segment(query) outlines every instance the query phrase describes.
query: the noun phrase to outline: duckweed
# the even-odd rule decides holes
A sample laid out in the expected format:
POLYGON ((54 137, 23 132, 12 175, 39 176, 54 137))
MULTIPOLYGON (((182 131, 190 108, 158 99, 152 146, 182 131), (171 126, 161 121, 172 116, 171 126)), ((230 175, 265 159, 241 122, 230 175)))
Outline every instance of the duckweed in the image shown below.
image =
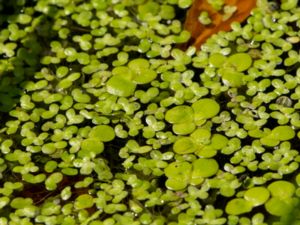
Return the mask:
POLYGON ((93 127, 90 132, 89 135, 90 138, 97 138, 102 141, 104 142, 108 142, 113 140, 115 137, 115 133, 113 128, 107 125, 100 125, 93 127))
POLYGON ((182 105, 184 106, 176 106, 173 108, 167 111, 165 117, 166 121, 173 124, 179 123, 183 123, 188 122, 193 120, 193 110, 191 107, 182 105))
POLYGON ((63 176, 60 172, 57 172, 53 173, 48 177, 47 178, 45 181, 45 185, 47 190, 55 190, 57 188, 57 184, 62 181, 63 177, 63 176))
POLYGON ((227 60, 226 56, 222 55, 224 54, 217 53, 213 53, 215 54, 211 54, 209 58, 209 63, 213 66, 219 68, 223 66, 223 65, 226 61, 227 60))
POLYGON ((7 196, 4 196, 0 198, 0 207, 1 209, 7 205, 8 205, 8 204, 10 200, 7 196))
POLYGON ((223 83, 227 86, 232 87, 240 87, 244 85, 245 84, 244 79, 245 75, 243 73, 235 71, 233 68, 223 68, 225 69, 220 69, 220 71, 219 72, 222 78, 223 83))
POLYGON ((212 176, 216 174, 219 168, 219 166, 216 160, 214 159, 209 159, 201 158, 194 161, 193 162, 193 169, 192 178, 202 177, 204 178, 212 176))
POLYGON ((250 212, 252 210, 252 206, 251 202, 248 201, 244 199, 240 198, 235 198, 228 202, 225 209, 226 213, 230 214, 231 215, 238 215, 250 212))
POLYGON ((92 207, 94 203, 93 201, 93 197, 87 194, 85 194, 78 196, 75 200, 74 205, 75 209, 77 209, 78 210, 92 207))
POLYGON ((195 152, 197 150, 197 146, 191 138, 187 137, 182 137, 175 142, 173 147, 175 152, 179 154, 186 154, 195 152))
POLYGON ((186 162, 174 162, 170 164, 165 168, 165 174, 168 178, 166 182, 166 187, 172 190, 180 190, 185 188, 188 184, 190 177, 190 173, 192 169, 192 165, 190 163, 186 162))
POLYGON ((251 66, 252 62, 252 59, 250 55, 245 53, 238 53, 231 55, 226 62, 226 63, 230 64, 225 66, 233 66, 236 71, 241 72, 247 69, 251 66))
MULTIPOLYGON (((198 49, 189 45, 191 36, 184 28, 182 16, 195 1, 187 0, 152 0, 100 1, 39 0, 35 1, 7 1, 2 3, 0 9, 1 42, 0 57, 0 154, 0 224, 112 224, 230 224, 294 224, 293 217, 297 218, 299 202, 299 154, 298 150, 299 128, 299 59, 298 54, 299 2, 295 0, 275 1, 257 0, 257 6, 244 24, 231 23, 232 31, 219 33, 212 36, 198 49)), ((207 0, 207 4, 223 15, 223 23, 240 10, 238 5, 227 5, 224 0, 215 1, 207 0)), ((195 19, 206 26, 202 29, 214 29, 214 16, 200 9, 195 19)))
POLYGON ((134 59, 128 63, 128 67, 134 74, 132 80, 138 84, 145 84, 150 82, 155 79, 157 75, 155 71, 151 69, 149 69, 149 62, 145 59, 134 59))
POLYGON ((200 23, 204 25, 208 25, 211 24, 212 21, 211 20, 209 17, 209 16, 208 12, 204 11, 202 11, 199 16, 198 19, 200 23))
POLYGON ((254 187, 252 188, 247 190, 244 194, 244 199, 252 203, 253 206, 256 206, 264 204, 269 198, 270 194, 268 190, 264 187, 254 187))
POLYGON ((273 197, 279 197, 277 198, 287 199, 293 195, 295 191, 295 186, 291 183, 287 181, 281 180, 283 181, 275 181, 268 186, 268 189, 273 197))
POLYGON ((275 128, 274 128, 271 133, 272 137, 275 137, 273 138, 281 141, 289 140, 293 138, 294 138, 295 134, 295 131, 289 126, 279 126, 275 128))
POLYGON ((27 198, 18 197, 18 198, 13 199, 10 204, 11 207, 13 208, 20 209, 30 205, 33 203, 32 200, 33 199, 27 198))
POLYGON ((265 207, 268 212, 272 215, 277 216, 282 216, 287 215, 291 213, 293 207, 294 207, 291 201, 285 201, 277 197, 273 197, 268 201, 266 202, 265 207))
POLYGON ((78 156, 83 157, 81 158, 85 157, 89 156, 89 157, 93 158, 97 155, 103 152, 104 148, 104 145, 100 138, 88 138, 84 140, 83 140, 81 144, 81 149, 78 153, 78 156))
POLYGON ((118 96, 124 97, 128 97, 132 95, 133 95, 134 92, 136 87, 136 84, 135 84, 131 81, 123 78, 119 76, 114 76, 110 78, 107 83, 107 89, 108 93, 118 96))
POLYGON ((218 103, 214 100, 212 99, 204 98, 197 101, 192 104, 192 108, 194 111, 194 118, 196 125, 202 125, 206 120, 215 116, 219 113, 220 107, 218 103))

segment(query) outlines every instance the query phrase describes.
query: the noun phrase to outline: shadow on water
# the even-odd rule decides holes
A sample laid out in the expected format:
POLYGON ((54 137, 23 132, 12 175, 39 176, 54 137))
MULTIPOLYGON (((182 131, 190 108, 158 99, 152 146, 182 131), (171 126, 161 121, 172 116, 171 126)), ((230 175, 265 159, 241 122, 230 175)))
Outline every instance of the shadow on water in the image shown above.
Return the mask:
MULTIPOLYGON (((22 93, 22 90, 17 86, 22 82, 23 78, 19 76, 17 70, 14 66, 17 63, 15 62, 20 61, 19 56, 9 57, 1 50, 0 59, 0 113, 1 119, 18 101, 19 97, 22 93)), ((17 1, 6 1, 2 0, 0 3, 0 12, 1 16, 0 19, 1 39, 2 49, 6 43, 11 42, 9 35, 5 35, 7 29, 9 24, 7 19, 17 14, 23 8, 17 4, 17 1)))
POLYGON ((45 47, 49 45, 47 40, 50 36, 52 23, 55 13, 55 11, 50 12, 46 15, 39 12, 35 12, 31 15, 33 20, 27 24, 22 24, 18 18, 18 15, 23 13, 28 14, 26 10, 31 11, 36 4, 38 0, 21 1, 23 0, 12 0, 8 1, 4 0, 0 0, 0 83, 0 118, 2 122, 8 116, 8 112, 16 106, 24 92, 22 87, 22 83, 31 79, 37 71, 41 69, 40 59, 44 51, 45 47), (44 42, 46 46, 40 44, 44 42))

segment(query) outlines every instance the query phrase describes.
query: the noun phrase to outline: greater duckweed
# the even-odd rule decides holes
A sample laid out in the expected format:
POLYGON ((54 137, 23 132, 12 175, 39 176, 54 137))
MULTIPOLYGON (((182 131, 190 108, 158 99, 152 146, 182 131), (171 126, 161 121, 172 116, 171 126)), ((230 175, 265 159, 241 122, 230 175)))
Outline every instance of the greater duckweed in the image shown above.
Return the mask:
MULTIPOLYGON (((300 96, 299 81, 299 0, 285 0, 280 3, 264 0, 257 0, 257 6, 244 24, 231 23, 232 31, 215 34, 198 49, 190 46, 185 50, 191 36, 184 28, 182 14, 194 2, 190 0, 135 0, 118 1, 92 0, 88 1, 50 0, 32 1, 5 1, 0 8, 0 116, 2 120, 0 131, 0 224, 70 224, 110 225, 115 224, 168 224, 172 225, 191 224, 261 224, 292 224, 290 216, 299 215, 299 163, 298 140, 300 136, 299 101, 300 96)), ((227 20, 240 10, 222 0, 206 1, 227 20)), ((196 17, 207 29, 212 27, 210 15, 204 11, 196 17)))

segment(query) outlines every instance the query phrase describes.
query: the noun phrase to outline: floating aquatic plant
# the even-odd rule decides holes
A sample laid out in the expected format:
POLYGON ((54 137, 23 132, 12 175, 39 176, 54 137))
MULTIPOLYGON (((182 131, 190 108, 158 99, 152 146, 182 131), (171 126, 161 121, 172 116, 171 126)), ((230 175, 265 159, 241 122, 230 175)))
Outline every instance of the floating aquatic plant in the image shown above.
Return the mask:
POLYGON ((264 187, 254 187, 248 190, 244 193, 244 197, 247 201, 251 202, 253 206, 258 206, 264 204, 269 198, 270 194, 268 190, 264 187))
POLYGON ((6 1, 0 5, 0 114, 2 121, 0 129, 0 224, 89 224, 93 225, 110 224, 231 224, 290 224, 297 223, 299 188, 299 154, 298 150, 299 128, 299 59, 298 54, 299 2, 295 0, 278 2, 265 0, 251 1, 201 1, 194 20, 205 27, 199 38, 183 29, 183 14, 191 5, 193 10, 199 1, 182 0, 68 1, 39 0, 34 2, 24 1, 6 1), (211 32, 230 27, 232 32, 220 32, 203 42, 211 32), (202 48, 182 47, 194 42, 202 48), (236 19, 240 21, 249 15, 244 24, 230 22, 236 19), (249 14, 255 2, 257 7, 249 14))
POLYGON ((250 212, 252 210, 252 206, 251 202, 248 201, 244 199, 240 198, 236 198, 228 202, 225 209, 228 214, 233 215, 239 215, 241 214, 250 212))
POLYGON ((220 107, 218 103, 215 100, 211 99, 203 98, 197 101, 192 104, 192 108, 194 111, 194 120, 196 125, 202 125, 208 119, 213 117, 219 113, 220 107))

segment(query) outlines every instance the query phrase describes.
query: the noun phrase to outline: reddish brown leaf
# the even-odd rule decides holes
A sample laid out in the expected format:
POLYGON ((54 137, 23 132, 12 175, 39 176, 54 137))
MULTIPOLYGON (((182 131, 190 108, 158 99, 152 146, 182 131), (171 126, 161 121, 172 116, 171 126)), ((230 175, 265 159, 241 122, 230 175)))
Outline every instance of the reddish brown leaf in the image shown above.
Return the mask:
POLYGON ((190 32, 192 37, 189 45, 193 45, 199 48, 206 40, 208 38, 212 35, 220 31, 230 31, 230 24, 235 21, 240 22, 244 21, 249 15, 251 11, 256 5, 256 0, 225 0, 225 4, 235 6, 238 8, 233 15, 227 21, 222 21, 223 14, 213 9, 211 5, 205 0, 195 0, 192 6, 188 11, 184 27, 190 32), (212 21, 211 25, 206 26, 201 24, 198 20, 201 11, 207 11, 212 21))

